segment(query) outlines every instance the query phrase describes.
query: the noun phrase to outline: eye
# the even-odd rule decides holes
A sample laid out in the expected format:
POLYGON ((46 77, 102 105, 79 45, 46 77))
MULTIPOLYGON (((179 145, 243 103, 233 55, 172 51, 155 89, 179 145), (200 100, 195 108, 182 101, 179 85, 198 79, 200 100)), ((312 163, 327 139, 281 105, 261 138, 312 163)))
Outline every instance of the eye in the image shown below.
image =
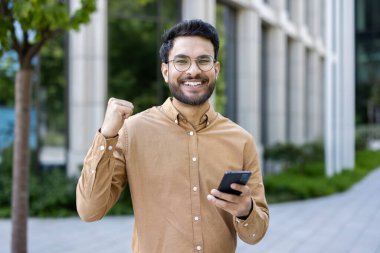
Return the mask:
POLYGON ((198 64, 203 65, 208 65, 213 61, 209 58, 201 58, 197 60, 198 64))
POLYGON ((186 59, 176 59, 175 62, 175 64, 181 65, 185 65, 188 64, 188 60, 186 59))

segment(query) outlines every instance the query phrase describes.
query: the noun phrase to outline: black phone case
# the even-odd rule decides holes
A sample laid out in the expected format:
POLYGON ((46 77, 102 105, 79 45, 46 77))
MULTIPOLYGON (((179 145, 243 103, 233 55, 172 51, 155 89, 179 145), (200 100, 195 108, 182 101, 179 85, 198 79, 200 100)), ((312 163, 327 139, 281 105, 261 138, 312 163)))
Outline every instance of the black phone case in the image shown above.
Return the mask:
POLYGON ((247 183, 251 175, 251 171, 226 171, 222 179, 218 188, 218 190, 222 192, 236 195, 240 195, 242 193, 240 192, 230 188, 230 185, 233 183, 244 185, 247 183))

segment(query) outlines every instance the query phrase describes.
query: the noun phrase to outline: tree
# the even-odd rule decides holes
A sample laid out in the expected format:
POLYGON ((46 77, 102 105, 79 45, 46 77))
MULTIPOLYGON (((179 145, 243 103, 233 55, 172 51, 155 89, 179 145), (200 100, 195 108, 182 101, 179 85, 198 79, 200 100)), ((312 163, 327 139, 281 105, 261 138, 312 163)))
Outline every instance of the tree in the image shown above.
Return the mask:
POLYGON ((16 112, 13 157, 12 202, 12 243, 11 248, 13 253, 22 253, 27 252, 27 228, 28 206, 28 140, 30 115, 31 85, 33 67, 32 60, 46 43, 64 32, 72 29, 77 30, 81 24, 88 22, 90 18, 90 14, 96 10, 96 0, 81 0, 81 7, 71 14, 68 9, 68 0, 0 0, 0 58, 4 52, 13 50, 17 53, 19 65, 19 69, 16 75, 15 82, 15 108, 16 112))

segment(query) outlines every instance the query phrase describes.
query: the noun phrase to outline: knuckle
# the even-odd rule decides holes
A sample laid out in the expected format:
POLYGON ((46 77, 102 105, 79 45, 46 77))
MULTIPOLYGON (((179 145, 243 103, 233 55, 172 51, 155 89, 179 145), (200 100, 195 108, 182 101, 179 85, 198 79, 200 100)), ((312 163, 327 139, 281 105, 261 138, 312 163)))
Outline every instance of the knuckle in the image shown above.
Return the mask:
POLYGON ((225 208, 227 207, 227 203, 224 201, 220 201, 219 203, 220 207, 225 208))

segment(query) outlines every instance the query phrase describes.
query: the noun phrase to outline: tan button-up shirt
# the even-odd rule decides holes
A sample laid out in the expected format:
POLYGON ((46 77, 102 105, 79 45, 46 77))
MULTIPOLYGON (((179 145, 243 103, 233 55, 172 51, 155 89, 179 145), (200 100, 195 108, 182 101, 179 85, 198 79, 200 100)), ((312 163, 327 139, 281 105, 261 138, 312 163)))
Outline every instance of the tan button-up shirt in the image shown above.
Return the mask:
POLYGON ((106 139, 98 132, 85 159, 82 173, 77 186, 77 207, 79 215, 83 220, 92 221, 102 218, 118 199, 125 185, 129 184, 134 208, 135 222, 132 243, 133 253, 186 253, 195 252, 218 253, 230 253, 235 252, 237 240, 236 233, 245 242, 253 244, 261 240, 267 230, 269 217, 257 152, 251 135, 236 124, 214 111, 211 106, 198 126, 193 126, 184 119, 168 99, 162 106, 152 108, 128 118, 116 138, 106 139), (226 170, 248 170, 253 172, 247 185, 252 189, 253 209, 247 220, 240 220, 223 210, 216 207, 206 198, 212 188, 217 188, 226 170))

